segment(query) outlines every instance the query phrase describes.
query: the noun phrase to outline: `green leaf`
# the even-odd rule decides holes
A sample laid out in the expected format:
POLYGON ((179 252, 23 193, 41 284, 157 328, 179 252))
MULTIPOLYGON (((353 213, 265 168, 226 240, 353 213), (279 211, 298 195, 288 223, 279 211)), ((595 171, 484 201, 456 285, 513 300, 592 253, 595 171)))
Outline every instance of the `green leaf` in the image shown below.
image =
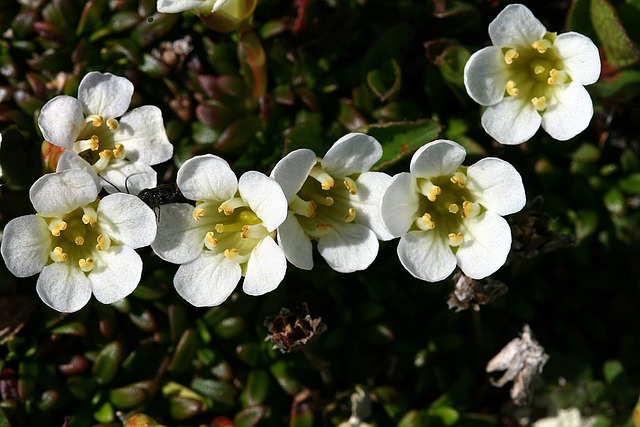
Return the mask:
POLYGON ((617 360, 609 360, 604 363, 603 368, 603 375, 605 380, 608 384, 612 384, 619 376, 623 374, 624 369, 622 363, 617 360))
POLYGON ((606 57, 611 66, 618 68, 625 67, 637 63, 640 58, 640 53, 630 40, 626 32, 619 19, 616 11, 609 1, 605 0, 591 0, 591 5, 590 9, 591 17, 595 31, 598 36, 606 57))
POLYGON ((100 384, 107 384, 114 378, 120 366, 123 351, 122 346, 118 340, 105 345, 96 358, 93 368, 93 374, 96 380, 100 384))
POLYGON ((622 191, 630 195, 635 195, 640 194, 640 173, 633 173, 622 179, 617 183, 622 191))
POLYGON ((628 69, 616 74, 613 78, 606 81, 599 82, 591 87, 600 97, 607 98, 619 95, 629 98, 640 92, 640 71, 631 69, 628 69))
POLYGON ((237 389, 232 384, 215 380, 202 378, 194 378, 190 386, 193 390, 217 403, 230 407, 234 405, 237 389))
POLYGON ((383 170, 411 155, 421 146, 437 138, 441 131, 441 127, 439 123, 429 119, 424 119, 411 122, 395 122, 380 124, 367 125, 359 129, 359 131, 370 135, 378 140, 382 145, 384 152, 382 157, 374 167, 373 170, 383 170))
POLYGON ((460 88, 464 87, 464 67, 471 55, 467 49, 461 46, 453 45, 445 49, 438 58, 437 64, 442 74, 443 78, 447 83, 460 88))
POLYGON ((378 68, 368 72, 366 78, 367 83, 369 87, 382 102, 390 98, 399 91, 401 84, 401 70, 399 65, 395 59, 393 59, 385 63, 384 63, 378 68))

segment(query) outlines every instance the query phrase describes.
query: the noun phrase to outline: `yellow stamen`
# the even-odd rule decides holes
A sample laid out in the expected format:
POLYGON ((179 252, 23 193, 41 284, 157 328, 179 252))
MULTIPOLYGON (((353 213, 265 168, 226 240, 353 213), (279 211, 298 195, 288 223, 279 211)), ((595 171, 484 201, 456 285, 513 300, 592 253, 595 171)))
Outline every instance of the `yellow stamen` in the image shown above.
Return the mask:
POLYGON ((325 223, 317 223, 316 226, 316 231, 320 232, 321 233, 325 233, 331 230, 332 228, 331 224, 325 223))
POLYGON ((355 181, 352 179, 347 177, 346 179, 345 177, 344 184, 345 186, 351 195, 356 195, 357 191, 357 189, 355 181))
POLYGON ((241 207, 246 206, 246 202, 241 198, 235 197, 230 199, 229 199, 219 205, 218 210, 219 213, 223 213, 228 216, 232 215, 237 208, 241 207))
POLYGON ((310 171, 309 175, 320 183, 323 190, 329 190, 335 186, 335 182, 333 178, 324 170, 320 164, 316 164, 310 171))
POLYGON ((106 250, 110 248, 111 243, 111 239, 108 236, 101 234, 97 237, 97 242, 96 249, 100 251, 106 250))
POLYGON ((449 205, 448 210, 450 213, 455 214, 459 211, 459 207, 457 204, 453 203, 449 205))
POLYGON ((464 173, 460 172, 456 172, 451 176, 450 180, 452 183, 457 184, 460 188, 464 188, 466 183, 466 176, 464 173))
POLYGON ((464 201, 463 203, 463 207, 462 218, 471 218, 475 217, 479 215, 481 210, 481 206, 477 203, 469 201, 464 201))
POLYGON ((68 254, 64 253, 62 248, 58 246, 56 246, 53 251, 50 252, 50 257, 52 261, 56 262, 60 262, 65 261, 68 259, 68 254))
POLYGON ((205 239, 204 243, 207 248, 207 249, 212 250, 218 246, 218 239, 214 237, 214 232, 210 231, 205 235, 205 239))
POLYGON ((295 195, 289 206, 289 210, 295 214, 303 216, 309 218, 315 217, 317 204, 313 201, 306 201, 295 195))
POLYGON ((420 217, 416 219, 416 225, 419 229, 424 230, 430 230, 435 228, 435 223, 432 219, 431 215, 429 213, 425 213, 420 217))
POLYGON ((547 79, 547 83, 550 85, 562 84, 566 83, 569 77, 568 74, 564 71, 555 69, 551 69, 549 73, 550 77, 547 79))
POLYGON ((90 115, 86 117, 85 122, 87 123, 91 123, 93 127, 100 127, 103 125, 104 121, 103 117, 99 115, 90 115))
POLYGON ((193 218, 197 221, 199 221, 201 217, 203 217, 205 214, 205 209, 204 209, 200 207, 195 207, 193 213, 193 218))
POLYGON ((93 259, 92 258, 88 258, 86 259, 80 259, 79 261, 79 265, 82 271, 85 272, 89 272, 93 269, 94 263, 93 259))
POLYGON ((519 57, 519 53, 515 50, 514 49, 510 49, 505 53, 504 58, 506 64, 511 65, 513 62, 513 60, 519 57))
POLYGON ((507 82, 506 89, 507 93, 511 96, 516 96, 519 94, 519 90, 516 86, 516 85, 515 81, 511 80, 507 82))
POLYGON ((77 153, 90 149, 91 151, 95 151, 99 149, 100 145, 99 144, 99 137, 96 135, 92 135, 89 139, 76 141, 73 145, 73 150, 77 153))
POLYGON ((439 186, 435 185, 429 180, 424 180, 426 181, 419 182, 419 189, 422 194, 426 196, 429 201, 434 202, 436 201, 437 196, 441 194, 442 190, 439 186))
POLYGON ((545 53, 548 49, 552 47, 552 42, 549 42, 551 41, 545 39, 541 39, 541 40, 536 41, 531 44, 532 48, 536 49, 539 53, 545 53))
POLYGON ((349 223, 350 222, 354 221, 356 217, 356 212, 355 208, 351 207, 348 210, 348 214, 345 216, 343 218, 344 221, 349 223))
POLYGON ((463 237, 464 237, 463 233, 449 233, 448 236, 450 246, 459 246, 463 241, 463 237))
POLYGON ((79 246, 82 246, 84 244, 84 240, 85 241, 83 236, 78 236, 74 239, 74 243, 79 246))
POLYGON ((544 111, 546 108, 546 99, 545 95, 540 97, 533 97, 531 100, 532 104, 533 104, 537 111, 544 111))
POLYGON ((60 236, 61 231, 64 231, 67 227, 67 223, 64 221, 60 219, 54 219, 49 223, 48 227, 50 231, 53 236, 60 236))
POLYGON ((106 124, 108 129, 113 131, 117 129, 118 129, 119 125, 118 121, 115 119, 107 119, 106 124))
POLYGON ((224 252, 224 256, 229 259, 232 259, 238 256, 239 252, 240 251, 236 248, 231 248, 233 249, 226 249, 224 252))
POLYGON ((113 154, 111 150, 107 150, 105 149, 99 153, 99 158, 97 162, 93 165, 94 167, 97 171, 101 171, 107 167, 109 163, 109 161, 113 154))
POLYGON ((89 206, 84 206, 83 209, 84 213, 82 217, 82 221, 84 224, 88 224, 92 227, 95 227, 97 223, 97 213, 94 208, 93 208, 89 206))
POLYGON ((114 158, 119 158, 123 157, 124 153, 124 146, 121 144, 116 144, 116 148, 113 150, 112 150, 114 158))

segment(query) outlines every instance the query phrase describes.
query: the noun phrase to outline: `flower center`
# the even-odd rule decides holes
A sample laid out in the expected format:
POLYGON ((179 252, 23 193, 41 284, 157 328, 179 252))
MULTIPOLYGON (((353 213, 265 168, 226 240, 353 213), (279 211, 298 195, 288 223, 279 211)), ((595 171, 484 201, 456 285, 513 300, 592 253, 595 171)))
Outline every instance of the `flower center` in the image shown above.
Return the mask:
POLYGON ((529 46, 520 46, 512 48, 504 48, 504 58, 509 74, 509 79, 506 85, 505 90, 508 96, 518 96, 531 102, 541 115, 552 101, 557 86, 570 83, 571 78, 564 69, 564 63, 553 46, 556 34, 547 32, 543 38, 534 42, 529 46))
POLYGON ((355 181, 349 177, 345 177, 340 185, 322 166, 320 158, 302 186, 289 205, 289 210, 295 214, 299 222, 309 236, 316 240, 336 226, 341 224, 353 222, 356 218, 356 210, 350 203, 350 197, 357 195, 357 187, 355 181))
POLYGON ((270 234, 266 227, 262 224, 262 220, 256 215, 242 198, 234 197, 221 203, 217 201, 198 201, 193 212, 194 219, 199 222, 205 231, 203 242, 204 248, 217 254, 222 253, 228 259, 241 264, 246 263, 256 245, 270 234))
POLYGON ((443 239, 447 240, 449 245, 455 248, 464 242, 466 237, 463 233, 465 220, 476 217, 483 212, 483 208, 479 203, 475 202, 470 191, 466 187, 466 167, 462 166, 450 176, 442 176, 430 179, 419 178, 417 182, 420 193, 424 196, 419 203, 419 207, 421 214, 416 220, 412 229, 419 229, 425 231, 433 231, 439 233, 443 239))
POLYGON ((98 226, 96 209, 98 201, 96 201, 60 217, 43 217, 53 237, 51 242, 49 262, 69 262, 79 266, 82 271, 87 273, 95 267, 96 251, 108 250, 112 243, 108 235, 102 233, 98 226))
POLYGON ((90 115, 85 118, 86 123, 84 128, 80 133, 77 140, 73 146, 73 150, 78 154, 92 166, 96 173, 99 173, 107 167, 112 160, 121 159, 125 159, 125 151, 122 144, 118 144, 113 141, 113 134, 119 127, 119 122, 115 119, 106 119, 99 115, 90 115))

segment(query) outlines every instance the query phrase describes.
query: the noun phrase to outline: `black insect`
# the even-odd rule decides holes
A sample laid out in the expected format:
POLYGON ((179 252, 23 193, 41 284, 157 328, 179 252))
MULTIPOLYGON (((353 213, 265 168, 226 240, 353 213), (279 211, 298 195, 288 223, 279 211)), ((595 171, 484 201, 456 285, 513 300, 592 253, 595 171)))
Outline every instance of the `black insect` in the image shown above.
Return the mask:
POLYGON ((139 198, 156 212, 158 216, 160 206, 165 204, 179 202, 186 200, 175 183, 171 184, 162 184, 156 187, 141 190, 138 195, 139 198))

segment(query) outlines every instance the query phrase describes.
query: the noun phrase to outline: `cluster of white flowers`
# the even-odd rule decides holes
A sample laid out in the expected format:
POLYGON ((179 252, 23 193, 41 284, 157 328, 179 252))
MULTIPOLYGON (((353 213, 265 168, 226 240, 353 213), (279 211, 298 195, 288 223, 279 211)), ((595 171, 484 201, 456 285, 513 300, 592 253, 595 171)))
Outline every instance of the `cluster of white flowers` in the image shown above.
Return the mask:
MULTIPOLYGON (((521 176, 509 162, 487 157, 470 166, 461 165, 467 154, 462 146, 450 140, 431 141, 415 152, 409 170, 393 177, 371 169, 384 153, 381 144, 371 136, 353 132, 337 140, 322 159, 307 148, 288 153, 275 167, 270 176, 250 170, 238 179, 226 161, 215 155, 197 156, 185 162, 177 173, 177 186, 191 203, 162 204, 157 216, 134 194, 157 185, 153 166, 171 158, 173 150, 165 131, 159 108, 145 105, 128 112, 134 84, 122 77, 94 72, 86 74, 78 87, 78 98, 59 95, 43 106, 38 122, 45 140, 64 149, 55 172, 35 181, 29 193, 37 214, 12 219, 5 228, 1 251, 9 270, 19 278, 39 274, 36 290, 45 303, 58 311, 73 312, 83 307, 93 294, 101 303, 112 303, 132 293, 141 278, 142 262, 135 249, 149 245, 161 259, 180 265, 173 279, 176 291, 193 306, 217 306, 226 300, 243 277, 243 291, 252 296, 273 291, 285 277, 287 261, 301 269, 312 270, 314 240, 321 256, 333 270, 346 273, 367 269, 378 255, 379 241, 400 238, 397 250, 401 263, 414 277, 431 282, 443 280, 458 266, 467 276, 478 280, 492 274, 505 263, 511 244, 511 229, 503 216, 518 212, 527 201, 521 176), (110 195, 99 198, 102 188, 110 195)), ((470 57, 463 77, 470 97, 488 107, 481 118, 484 128, 497 140, 510 145, 528 140, 541 124, 554 138, 569 139, 587 126, 593 112, 590 99, 583 85, 594 82, 600 73, 597 50, 588 38, 572 32, 558 36, 547 32, 523 5, 508 5, 488 29, 494 46, 485 48, 470 57)), ((232 7, 236 2, 220 0, 158 0, 160 12, 178 12, 190 9, 210 13, 232 7)))

